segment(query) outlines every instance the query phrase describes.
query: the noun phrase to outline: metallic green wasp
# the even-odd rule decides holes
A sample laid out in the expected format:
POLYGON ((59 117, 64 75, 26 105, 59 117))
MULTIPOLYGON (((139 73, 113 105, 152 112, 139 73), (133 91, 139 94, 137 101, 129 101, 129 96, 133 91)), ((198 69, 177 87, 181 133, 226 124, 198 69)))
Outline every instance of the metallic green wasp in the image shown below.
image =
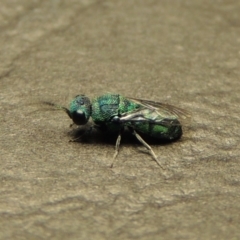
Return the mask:
POLYGON ((131 132, 147 149, 157 163, 161 166, 161 164, 152 149, 142 138, 139 134, 140 133, 146 134, 154 138, 163 140, 172 141, 178 139, 182 136, 182 126, 180 122, 181 119, 188 117, 188 113, 184 110, 170 105, 152 101, 133 98, 127 98, 117 94, 110 94, 108 93, 97 97, 90 101, 90 99, 84 95, 78 95, 71 101, 69 109, 49 102, 44 103, 60 109, 64 110, 76 125, 84 125, 88 122, 90 117, 92 118, 95 127, 102 129, 106 129, 111 132, 117 132, 118 136, 116 142, 115 151, 111 168, 118 154, 121 138, 124 129, 128 128, 131 132))

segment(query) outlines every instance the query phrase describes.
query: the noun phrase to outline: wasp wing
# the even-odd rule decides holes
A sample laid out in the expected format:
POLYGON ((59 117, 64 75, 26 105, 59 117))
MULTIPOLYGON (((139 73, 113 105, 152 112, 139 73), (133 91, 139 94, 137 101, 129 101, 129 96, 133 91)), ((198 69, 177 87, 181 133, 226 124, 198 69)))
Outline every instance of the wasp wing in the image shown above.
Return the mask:
POLYGON ((191 118, 191 114, 187 110, 177 107, 174 106, 169 104, 163 103, 158 102, 149 100, 134 98, 130 98, 131 100, 139 103, 143 105, 144 106, 148 107, 151 109, 153 109, 161 111, 165 111, 175 116, 179 119, 184 119, 191 118))
POLYGON ((128 124, 135 123, 151 123, 159 125, 168 126, 172 126, 181 125, 179 121, 175 118, 167 118, 162 116, 155 110, 144 108, 143 109, 139 109, 135 111, 129 112, 122 114, 118 121, 118 122, 123 123, 130 123, 128 124))
POLYGON ((142 99, 132 98, 128 98, 131 99, 131 100, 141 104, 146 107, 151 109, 155 109, 156 111, 163 112, 166 114, 173 115, 177 118, 181 120, 186 119, 192 118, 191 117, 191 113, 186 110, 172 105, 155 101, 148 100, 142 99))
POLYGON ((165 126, 172 126, 181 125, 180 121, 187 119, 190 117, 190 113, 185 110, 171 105, 158 102, 154 101, 140 99, 132 98, 128 98, 128 99, 137 103, 142 106, 140 108, 134 111, 128 112, 124 114, 120 117, 119 121, 123 123, 129 122, 130 123, 135 123, 139 122, 143 123, 145 122, 157 124, 165 126))

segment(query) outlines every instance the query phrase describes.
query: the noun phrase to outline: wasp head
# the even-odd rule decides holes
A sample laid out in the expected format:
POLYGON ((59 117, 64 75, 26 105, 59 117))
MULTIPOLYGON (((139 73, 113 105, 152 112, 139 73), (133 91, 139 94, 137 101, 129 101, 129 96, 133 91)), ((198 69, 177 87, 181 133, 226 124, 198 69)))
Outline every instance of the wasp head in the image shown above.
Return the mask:
POLYGON ((88 97, 87 97, 83 95, 78 95, 71 101, 69 109, 69 115, 71 119, 72 117, 73 122, 77 125, 83 125, 87 123, 90 117, 91 113, 91 103, 88 97))

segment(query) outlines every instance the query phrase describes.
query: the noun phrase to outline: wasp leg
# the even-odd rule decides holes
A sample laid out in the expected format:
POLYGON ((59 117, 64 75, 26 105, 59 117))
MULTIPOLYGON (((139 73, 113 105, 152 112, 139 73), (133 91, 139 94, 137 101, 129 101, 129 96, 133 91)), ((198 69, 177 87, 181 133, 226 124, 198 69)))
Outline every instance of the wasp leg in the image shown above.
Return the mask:
POLYGON ((74 138, 71 139, 67 142, 78 142, 78 139, 79 141, 82 137, 82 134, 81 136, 74 138))
MULTIPOLYGON (((92 125, 91 127, 90 127, 84 131, 81 135, 75 138, 69 140, 69 142, 76 142, 82 138, 82 137, 86 135, 90 135, 92 133, 93 127, 92 125)), ((70 126, 71 127, 74 125, 70 126)))
POLYGON ((117 138, 115 148, 115 152, 113 158, 112 163, 110 167, 111 168, 112 168, 116 158, 119 152, 120 143, 121 141, 121 136, 122 132, 121 130, 117 138))
POLYGON ((152 156, 153 158, 159 166, 163 169, 164 169, 160 162, 159 161, 156 155, 152 149, 142 138, 134 129, 131 129, 132 132, 135 137, 144 145, 152 156))
POLYGON ((71 128, 76 127, 74 126, 78 126, 74 123, 72 123, 68 126, 71 128))

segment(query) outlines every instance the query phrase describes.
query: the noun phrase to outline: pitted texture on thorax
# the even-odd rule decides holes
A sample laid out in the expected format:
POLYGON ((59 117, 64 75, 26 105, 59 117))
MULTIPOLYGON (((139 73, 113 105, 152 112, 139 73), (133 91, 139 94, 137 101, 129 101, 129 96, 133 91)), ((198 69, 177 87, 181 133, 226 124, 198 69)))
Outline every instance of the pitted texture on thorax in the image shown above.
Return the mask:
POLYGON ((93 121, 97 124, 106 124, 106 123, 111 121, 111 119, 115 116, 121 116, 121 114, 131 111, 137 108, 138 108, 138 104, 132 102, 122 96, 118 94, 105 94, 101 96, 94 99, 93 98, 92 105, 92 117, 93 121))
POLYGON ((108 94, 105 94, 92 100, 92 118, 94 122, 98 123, 105 122, 109 121, 112 117, 118 115, 119 101, 119 95, 108 94))

